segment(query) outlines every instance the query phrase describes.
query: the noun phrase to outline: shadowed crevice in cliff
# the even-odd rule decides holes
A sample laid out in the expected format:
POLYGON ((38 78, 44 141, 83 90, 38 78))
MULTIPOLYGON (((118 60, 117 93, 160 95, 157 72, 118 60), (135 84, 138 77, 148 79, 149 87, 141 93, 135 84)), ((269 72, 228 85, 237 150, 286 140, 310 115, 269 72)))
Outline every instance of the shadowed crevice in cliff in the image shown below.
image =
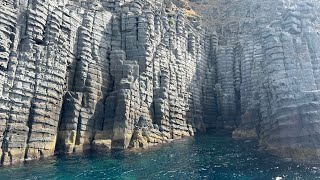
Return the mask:
POLYGON ((87 11, 84 15, 83 25, 78 28, 77 43, 83 46, 76 46, 77 57, 74 64, 75 67, 70 68, 69 88, 64 101, 64 110, 62 111, 63 115, 61 116, 58 139, 56 143, 56 153, 67 153, 87 151, 92 148, 97 134, 104 136, 102 132, 104 127, 105 109, 105 100, 110 91, 110 86, 111 82, 109 73, 110 49, 111 25, 110 27, 111 14, 107 13, 102 13, 98 11, 87 11), (102 18, 107 23, 105 24, 95 24, 100 22, 102 18), (100 32, 101 36, 95 36, 96 31, 100 32))
MULTIPOLYGON (((34 110, 35 106, 32 101, 34 100, 32 98, 31 103, 30 109, 29 111, 29 115, 27 123, 28 128, 29 128, 27 136, 26 143, 29 144, 30 142, 32 131, 33 117, 35 112, 34 110)), ((28 154, 29 148, 28 144, 26 148, 25 147, 24 159, 27 160, 28 158, 28 154)))
MULTIPOLYGON (((67 64, 67 71, 66 75, 67 85, 67 91, 63 98, 62 106, 60 114, 59 119, 57 130, 57 137, 55 147, 55 153, 70 153, 74 151, 73 147, 77 133, 73 130, 77 130, 79 118, 80 105, 79 102, 82 97, 80 93, 76 93, 76 88, 75 90, 76 82, 76 78, 79 78, 79 74, 80 59, 76 56, 72 61, 67 64)), ((78 26, 76 30, 75 42, 73 46, 73 50, 74 50, 73 54, 77 55, 78 49, 78 44, 80 43, 79 36, 80 29, 78 26)), ((80 26, 80 22, 78 25, 80 26)))

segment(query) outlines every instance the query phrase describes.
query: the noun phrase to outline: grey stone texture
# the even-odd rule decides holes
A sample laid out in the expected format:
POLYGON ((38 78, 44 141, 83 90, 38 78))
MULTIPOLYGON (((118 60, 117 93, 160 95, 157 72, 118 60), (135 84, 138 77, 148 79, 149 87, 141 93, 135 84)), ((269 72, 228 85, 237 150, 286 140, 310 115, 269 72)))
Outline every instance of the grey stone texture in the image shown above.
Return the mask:
POLYGON ((243 0, 239 1, 227 0, 198 0, 190 2, 192 7, 202 15, 208 29, 215 29, 219 38, 218 51, 216 56, 217 78, 216 89, 218 109, 218 119, 212 125, 222 125, 226 128, 236 128, 232 135, 236 138, 259 138, 260 148, 288 159, 307 161, 319 161, 320 136, 319 119, 320 115, 319 96, 319 66, 320 40, 319 1, 307 0, 243 0))
POLYGON ((8 164, 50 156, 56 153, 79 153, 89 151, 107 152, 113 149, 144 148, 188 136, 207 128, 232 129, 234 138, 258 138, 261 148, 285 158, 300 160, 318 160, 320 151, 320 122, 320 68, 319 1, 243 0, 239 1, 223 0, 196 0, 188 2, 184 0, 56 0, 1 0, 0 25, 0 164, 8 164), (192 11, 190 6, 202 13, 202 19, 192 11))
POLYGON ((204 120, 205 118, 204 109, 212 105, 209 96, 213 95, 213 71, 209 68, 213 65, 207 60, 215 49, 211 46, 212 40, 205 35, 196 18, 188 17, 170 1, 156 0, 135 0, 131 1, 115 0, 0 0, 0 25, 0 164, 7 164, 50 156, 56 153, 75 153, 93 150, 104 152, 113 149, 122 149, 138 147, 146 147, 192 135, 197 131, 205 130, 204 120))

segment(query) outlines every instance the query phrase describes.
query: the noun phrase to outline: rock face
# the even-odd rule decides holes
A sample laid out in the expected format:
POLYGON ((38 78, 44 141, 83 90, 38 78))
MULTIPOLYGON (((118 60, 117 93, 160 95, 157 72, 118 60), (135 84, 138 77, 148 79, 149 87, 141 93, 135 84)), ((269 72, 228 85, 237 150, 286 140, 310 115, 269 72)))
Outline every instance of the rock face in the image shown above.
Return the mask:
POLYGON ((207 128, 224 128, 233 129, 235 138, 258 138, 262 148, 280 156, 302 160, 316 159, 320 151, 320 122, 320 70, 319 3, 315 2, 271 0, 267 2, 261 0, 229 1, 224 0, 187 2, 183 0, 49 0, 2 0, 0 15, 0 155, 0 164, 10 164, 16 162, 50 156, 56 153, 69 153, 89 151, 106 151, 138 147, 146 147, 192 135, 207 128), (200 25, 200 19, 189 6, 204 13, 204 21, 207 26, 207 32, 200 25))
POLYGON ((248 137, 255 137, 259 139, 261 148, 267 150, 272 153, 287 158, 292 158, 298 160, 319 160, 320 136, 319 120, 320 110, 319 92, 320 74, 319 68, 320 40, 319 1, 289 1, 272 0, 266 1, 259 0, 231 1, 215 0, 217 1, 199 0, 191 2, 195 9, 202 12, 205 20, 214 19, 207 24, 216 29, 219 39, 219 44, 216 62, 218 80, 216 86, 220 116, 217 122, 223 122, 223 126, 237 128, 232 135, 237 138, 248 137))
POLYGON ((105 151, 112 149, 123 149, 131 147, 145 147, 192 135, 198 130, 205 130, 203 118, 207 117, 203 108, 212 108, 211 97, 213 90, 212 78, 213 80, 212 61, 208 61, 216 47, 217 40, 214 35, 206 36, 196 17, 187 17, 182 11, 169 1, 139 0, 130 1, 110 0, 91 1, 75 0, 35 0, 31 1, 19 0, 1 0, 0 23, 0 97, 1 101, 0 122, 0 164, 6 164, 53 155, 55 153, 70 153, 90 150, 105 151))

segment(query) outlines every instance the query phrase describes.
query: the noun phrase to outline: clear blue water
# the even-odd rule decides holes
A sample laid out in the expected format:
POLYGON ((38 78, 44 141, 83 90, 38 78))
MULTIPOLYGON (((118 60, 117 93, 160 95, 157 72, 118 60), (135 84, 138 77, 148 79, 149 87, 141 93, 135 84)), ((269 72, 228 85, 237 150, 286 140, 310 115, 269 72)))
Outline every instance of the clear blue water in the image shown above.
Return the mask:
POLYGON ((256 143, 252 141, 234 140, 225 132, 209 132, 192 138, 188 138, 145 150, 125 152, 118 152, 102 155, 74 156, 56 157, 40 161, 36 161, 10 167, 0 168, 0 179, 84 179, 190 179, 214 179, 225 180, 240 179, 244 180, 259 179, 272 179, 276 177, 282 177, 282 179, 320 179, 320 165, 301 165, 293 163, 284 162, 262 152, 257 151, 256 143))

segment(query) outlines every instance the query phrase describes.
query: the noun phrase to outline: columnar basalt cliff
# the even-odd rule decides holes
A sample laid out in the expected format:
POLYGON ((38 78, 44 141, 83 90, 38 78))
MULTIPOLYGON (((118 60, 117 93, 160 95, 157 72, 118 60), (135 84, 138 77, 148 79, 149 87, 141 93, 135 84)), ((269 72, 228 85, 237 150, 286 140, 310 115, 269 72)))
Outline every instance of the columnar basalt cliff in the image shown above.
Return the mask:
POLYGON ((73 0, 1 0, 0 23, 0 164, 9 164, 21 161, 50 156, 56 153, 72 153, 90 151, 106 151, 139 147, 146 147, 193 135, 198 131, 203 131, 207 128, 232 129, 234 138, 258 138, 261 148, 286 158, 293 158, 299 160, 311 160, 319 158, 320 146, 319 128, 320 106, 320 50, 318 2, 304 1, 293 2, 289 1, 271 0, 267 2, 254 0, 236 1, 194 1, 174 0, 73 0), (201 19, 189 6, 203 13, 204 26, 201 26, 201 19))
POLYGON ((258 138, 261 148, 280 156, 297 160, 319 160, 320 140, 319 136, 320 132, 319 123, 320 112, 319 95, 319 67, 320 39, 319 2, 310 0, 291 1, 287 0, 282 1, 278 0, 262 1, 251 0, 239 1, 224 1, 194 0, 190 3, 196 10, 201 11, 210 29, 216 29, 219 39, 218 53, 216 58, 218 83, 215 90, 222 89, 223 95, 217 94, 218 100, 220 115, 218 122, 223 122, 224 127, 232 126, 237 129, 232 133, 235 138, 258 138))
POLYGON ((213 62, 208 60, 215 48, 217 41, 207 37, 197 18, 188 16, 170 1, 145 1, 141 0, 129 1, 112 0, 88 1, 9 0, 1 1, 0 22, 1 51, 0 56, 1 88, 0 152, 1 164, 8 164, 20 161, 45 157, 58 153, 66 153, 81 152, 90 150, 105 151, 112 149, 124 149, 132 147, 145 147, 192 135, 197 131, 204 130, 205 107, 210 107, 213 88, 211 81, 213 74, 211 68, 213 62))

